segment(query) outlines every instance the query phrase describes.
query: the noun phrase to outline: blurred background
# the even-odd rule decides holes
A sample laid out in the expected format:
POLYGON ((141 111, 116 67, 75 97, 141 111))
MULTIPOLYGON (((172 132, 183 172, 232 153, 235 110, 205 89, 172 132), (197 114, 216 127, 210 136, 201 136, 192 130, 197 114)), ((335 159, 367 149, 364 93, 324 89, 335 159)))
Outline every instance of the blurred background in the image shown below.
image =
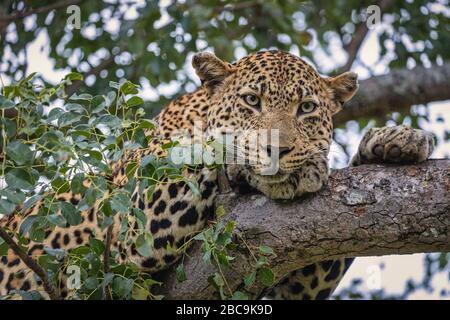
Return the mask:
MULTIPOLYGON (((1 0, 0 5, 0 85, 5 86, 37 71, 37 84, 56 84, 72 71, 83 73, 85 81, 74 82, 68 89, 68 94, 76 92, 105 93, 110 81, 127 79, 142 86, 139 94, 145 101, 145 111, 149 117, 154 116, 173 98, 185 92, 192 92, 200 84, 190 64, 193 53, 200 51, 211 51, 224 60, 234 61, 254 51, 277 48, 301 56, 315 66, 321 74, 330 75, 349 70, 358 73, 361 87, 359 94, 336 119, 335 137, 330 156, 333 168, 345 168, 366 129, 376 126, 406 124, 433 132, 437 138, 437 146, 432 158, 448 158, 450 154, 450 9, 448 0, 425 1, 421 0, 382 0, 362 1, 358 0, 272 1, 253 0, 247 1, 169 1, 121 0, 85 1, 81 0, 29 1, 1 0)), ((382 298, 415 299, 450 299, 450 270, 449 255, 444 253, 358 258, 345 277, 335 294, 335 299, 382 298)))

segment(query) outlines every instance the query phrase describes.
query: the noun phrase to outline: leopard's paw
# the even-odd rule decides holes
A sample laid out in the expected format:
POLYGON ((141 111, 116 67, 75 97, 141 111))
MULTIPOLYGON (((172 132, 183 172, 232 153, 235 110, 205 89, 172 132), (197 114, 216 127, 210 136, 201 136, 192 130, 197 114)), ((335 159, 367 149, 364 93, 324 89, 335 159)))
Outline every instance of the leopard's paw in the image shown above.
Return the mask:
POLYGON ((432 133, 422 130, 413 128, 403 125, 391 127, 373 128, 368 131, 363 138, 359 146, 357 154, 352 159, 351 164, 356 165, 368 163, 416 163, 424 161, 430 156, 434 148, 434 137, 432 133))

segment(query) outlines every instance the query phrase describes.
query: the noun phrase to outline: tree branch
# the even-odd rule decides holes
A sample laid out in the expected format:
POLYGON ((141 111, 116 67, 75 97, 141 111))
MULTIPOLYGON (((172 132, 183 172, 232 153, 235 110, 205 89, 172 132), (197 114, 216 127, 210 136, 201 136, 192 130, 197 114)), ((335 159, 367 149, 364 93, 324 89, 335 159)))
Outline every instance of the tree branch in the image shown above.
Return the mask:
MULTIPOLYGON (((350 70, 356 58, 360 48, 369 31, 366 20, 356 25, 356 29, 351 40, 348 44, 344 45, 344 48, 348 55, 347 63, 341 68, 340 67, 339 73, 341 73, 350 70)), ((376 5, 379 5, 381 13, 393 4, 394 0, 379 0, 376 5)))
POLYGON ((34 14, 38 14, 45 13, 58 9, 72 5, 80 3, 85 0, 64 0, 50 5, 27 10, 19 11, 13 14, 4 16, 0 16, 0 27, 4 26, 12 22, 26 17, 34 14))
POLYGON ((356 120, 359 118, 384 118, 388 113, 407 111, 412 105, 423 104, 435 101, 440 101, 450 99, 450 91, 447 86, 450 82, 450 62, 440 66, 435 65, 430 68, 426 68, 422 66, 417 67, 411 70, 407 69, 392 70, 389 74, 379 76, 375 76, 365 80, 360 81, 360 86, 356 96, 345 105, 343 110, 335 116, 335 124, 342 124, 350 120, 356 120))
MULTIPOLYGON (((331 174, 328 186, 316 194, 307 196, 300 200, 283 202, 270 200, 261 195, 222 195, 217 202, 225 205, 228 213, 224 219, 236 221, 238 231, 246 237, 248 244, 258 246, 264 244, 272 247, 278 256, 269 259, 269 266, 273 269, 278 280, 288 273, 308 264, 339 257, 374 256, 396 254, 408 254, 421 252, 450 251, 449 229, 450 225, 450 160, 430 160, 418 165, 402 166, 390 166, 368 165, 337 170, 331 174)), ((187 280, 181 283, 177 281, 174 272, 167 272, 166 278, 159 294, 163 294, 169 299, 211 299, 218 297, 216 291, 208 282, 208 277, 216 272, 214 267, 203 262, 200 243, 196 242, 185 261, 187 280)), ((242 290, 242 278, 253 270, 252 257, 246 252, 237 250, 231 270, 225 270, 226 279, 232 290, 242 290)), ((259 282, 248 293, 253 298, 257 297, 265 290, 259 282)))
POLYGON ((47 293, 52 300, 56 300, 60 299, 55 288, 48 277, 47 273, 42 269, 40 265, 21 248, 9 235, 4 229, 0 227, 0 237, 7 243, 9 247, 27 266, 29 268, 33 271, 39 276, 43 283, 44 288, 47 293))

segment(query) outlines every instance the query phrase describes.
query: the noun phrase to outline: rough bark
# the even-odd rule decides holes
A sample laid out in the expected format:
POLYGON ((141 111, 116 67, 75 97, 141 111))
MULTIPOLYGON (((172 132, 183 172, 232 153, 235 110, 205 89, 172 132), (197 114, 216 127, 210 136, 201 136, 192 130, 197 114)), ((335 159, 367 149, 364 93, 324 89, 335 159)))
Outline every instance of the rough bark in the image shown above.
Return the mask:
MULTIPOLYGON (((229 194, 221 195, 217 203, 223 204, 229 213, 223 219, 236 221, 237 231, 243 233, 249 244, 257 246, 264 244, 272 247, 277 255, 268 261, 278 280, 285 274, 308 264, 328 259, 340 257, 374 256, 396 254, 407 254, 423 252, 450 251, 449 227, 450 223, 450 160, 430 160, 418 165, 402 166, 390 166, 368 165, 337 170, 332 173, 327 186, 319 192, 294 201, 276 201, 270 200, 261 195, 241 195, 229 194)), ((170 299, 210 299, 217 298, 216 290, 207 282, 208 277, 216 271, 215 267, 202 262, 200 243, 196 242, 189 253, 190 258, 185 259, 186 281, 179 283, 173 272, 167 272, 163 287, 158 291, 170 299)), ((243 277, 254 269, 251 256, 245 251, 238 251, 231 269, 225 271, 226 280, 233 290, 240 288, 243 277)), ((249 293, 255 299, 264 289, 258 282, 249 293)))
POLYGON ((417 67, 411 70, 405 69, 392 70, 389 74, 379 76, 375 76, 365 80, 360 81, 360 86, 356 95, 344 106, 344 110, 337 114, 335 118, 335 124, 342 124, 349 120, 356 120, 360 118, 384 118, 388 113, 406 111, 411 105, 423 104, 450 99, 450 92, 449 88, 450 78, 450 63, 446 63, 441 66, 435 66, 428 68, 422 67, 417 67))

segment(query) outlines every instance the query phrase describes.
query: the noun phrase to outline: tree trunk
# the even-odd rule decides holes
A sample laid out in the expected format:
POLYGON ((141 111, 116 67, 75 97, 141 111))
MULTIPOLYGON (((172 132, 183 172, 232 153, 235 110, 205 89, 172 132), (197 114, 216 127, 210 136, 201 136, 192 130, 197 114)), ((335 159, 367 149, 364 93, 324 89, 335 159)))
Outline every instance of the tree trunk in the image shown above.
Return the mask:
MULTIPOLYGON (((277 281, 289 272, 311 263, 341 257, 374 256, 396 254, 409 254, 423 252, 450 251, 449 227, 450 213, 450 160, 430 160, 418 165, 402 166, 393 166, 367 165, 337 170, 332 173, 327 186, 315 195, 310 195, 294 201, 273 201, 261 195, 236 195, 232 193, 219 196, 217 203, 224 205, 228 213, 223 219, 236 221, 237 231, 244 235, 249 246, 269 245, 277 255, 269 259, 269 266, 273 269, 277 281)), ((174 272, 166 272, 164 284, 158 291, 169 299, 211 299, 218 298, 217 292, 208 282, 208 277, 217 271, 215 267, 202 261, 200 242, 195 242, 184 262, 187 278, 185 282, 177 282, 174 272)), ((239 288, 245 275, 254 270, 252 258, 247 251, 237 251, 231 268, 223 271, 228 283, 232 290, 239 288)), ((257 298, 265 288, 257 281, 249 293, 251 298, 257 298)))
POLYGON ((345 105, 343 110, 335 116, 335 124, 342 124, 349 120, 356 120, 360 118, 383 118, 390 113, 404 111, 413 105, 424 104, 435 101, 440 101, 450 99, 450 92, 449 88, 450 78, 450 62, 440 66, 434 66, 430 68, 421 67, 417 67, 411 70, 405 69, 393 70, 386 75, 376 76, 360 81, 360 86, 356 96, 345 105))

